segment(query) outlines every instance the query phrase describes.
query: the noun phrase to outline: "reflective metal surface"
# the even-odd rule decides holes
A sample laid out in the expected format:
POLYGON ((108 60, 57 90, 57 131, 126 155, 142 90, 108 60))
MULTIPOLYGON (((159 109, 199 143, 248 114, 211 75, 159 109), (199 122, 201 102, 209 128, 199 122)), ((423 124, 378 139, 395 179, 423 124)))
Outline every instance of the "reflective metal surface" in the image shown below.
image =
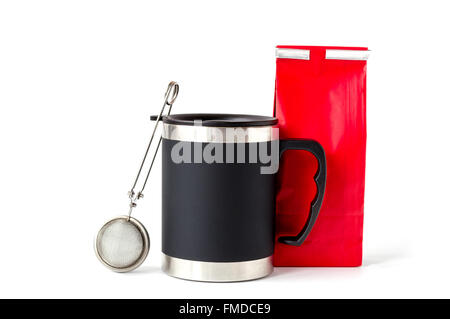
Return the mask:
POLYGON ((301 49, 278 48, 276 50, 276 57, 280 59, 294 59, 309 60, 310 58, 310 52, 309 50, 301 49))
POLYGON ((214 143, 250 143, 265 142, 278 139, 278 130, 272 126, 250 127, 213 127, 199 126, 177 125, 164 123, 163 128, 162 137, 166 139, 191 142, 214 143))
MULTIPOLYGON (((95 252, 97 257, 103 265, 112 270, 116 272, 127 272, 135 269, 141 265, 147 257, 150 247, 150 241, 148 233, 144 226, 136 219, 132 217, 128 216, 119 216, 109 221, 101 228, 96 237, 94 245, 95 252), (110 224, 120 220, 129 223, 135 227, 138 231, 142 237, 142 250, 140 256, 134 261, 130 264, 126 266, 122 267, 117 267, 109 263, 107 259, 105 259, 102 252, 100 248, 101 244, 103 230, 107 228, 110 224)), ((128 240, 125 238, 121 238, 120 235, 122 234, 117 234, 118 238, 117 246, 119 245, 121 240, 128 240)))
POLYGON ((239 262, 207 262, 182 259, 169 256, 163 254, 162 259, 162 270, 171 276, 183 279, 198 281, 217 282, 227 282, 253 280, 267 276, 272 273, 273 269, 272 260, 272 256, 255 260, 239 262))
POLYGON ((365 50, 345 50, 327 49, 326 51, 326 55, 325 59, 332 60, 364 60, 362 61, 368 60, 369 55, 371 51, 365 50))

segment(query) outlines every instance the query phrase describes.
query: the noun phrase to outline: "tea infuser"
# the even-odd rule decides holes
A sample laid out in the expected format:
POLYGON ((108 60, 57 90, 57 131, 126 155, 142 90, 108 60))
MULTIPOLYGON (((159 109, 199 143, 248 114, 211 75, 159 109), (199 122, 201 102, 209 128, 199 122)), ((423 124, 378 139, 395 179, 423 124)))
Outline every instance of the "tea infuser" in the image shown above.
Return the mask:
POLYGON ((176 99, 179 91, 179 85, 172 81, 169 84, 164 97, 164 103, 158 116, 148 145, 134 182, 128 195, 130 201, 128 214, 114 218, 103 225, 96 237, 95 244, 95 251, 98 258, 105 266, 116 272, 125 272, 133 270, 140 266, 146 258, 149 252, 150 242, 149 236, 147 231, 141 222, 131 216, 133 210, 137 205, 137 201, 144 197, 143 192, 147 183, 153 164, 160 146, 162 137, 160 137, 144 181, 140 190, 136 194, 135 189, 139 180, 158 126, 166 107, 168 107, 167 115, 171 113, 172 106, 176 99))

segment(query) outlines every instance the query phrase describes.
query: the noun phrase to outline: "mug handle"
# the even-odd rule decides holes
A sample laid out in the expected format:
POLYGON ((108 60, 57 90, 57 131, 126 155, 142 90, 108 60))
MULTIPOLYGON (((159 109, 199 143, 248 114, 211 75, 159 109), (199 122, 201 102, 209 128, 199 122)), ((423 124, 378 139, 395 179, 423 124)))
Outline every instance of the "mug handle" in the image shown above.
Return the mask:
POLYGON ((302 230, 295 236, 285 236, 279 237, 278 241, 287 245, 300 246, 305 240, 309 234, 318 216, 324 198, 326 179, 326 160, 325 153, 321 145, 317 142, 313 140, 301 139, 296 140, 280 140, 279 153, 280 160, 283 153, 287 150, 305 150, 313 154, 316 158, 318 162, 318 168, 315 174, 314 179, 316 184, 317 190, 315 197, 311 203, 309 215, 306 223, 302 230))

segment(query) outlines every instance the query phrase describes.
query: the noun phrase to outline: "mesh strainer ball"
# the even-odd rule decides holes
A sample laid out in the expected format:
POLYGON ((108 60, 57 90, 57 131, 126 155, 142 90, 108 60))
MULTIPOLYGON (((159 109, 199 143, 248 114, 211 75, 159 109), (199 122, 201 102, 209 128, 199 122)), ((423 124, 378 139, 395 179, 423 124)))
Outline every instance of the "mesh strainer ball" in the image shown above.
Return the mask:
POLYGON ((99 259, 104 265, 112 270, 119 272, 126 272, 135 269, 142 264, 148 254, 150 243, 148 234, 144 226, 137 219, 127 216, 121 216, 108 221, 100 230, 96 238, 95 245, 96 254, 99 259))

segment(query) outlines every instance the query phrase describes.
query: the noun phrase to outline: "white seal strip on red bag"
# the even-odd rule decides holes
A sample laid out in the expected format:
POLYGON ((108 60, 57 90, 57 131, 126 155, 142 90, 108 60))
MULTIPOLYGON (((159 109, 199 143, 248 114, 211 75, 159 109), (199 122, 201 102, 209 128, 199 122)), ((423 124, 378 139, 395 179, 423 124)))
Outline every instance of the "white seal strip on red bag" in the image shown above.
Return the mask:
POLYGON ((325 59, 332 60, 359 60, 363 61, 368 60, 369 55, 371 51, 365 50, 343 50, 331 49, 327 49, 325 59))
POLYGON ((280 48, 276 48, 276 58, 286 59, 290 59, 309 60, 310 58, 310 50, 298 49, 280 48))
MULTIPOLYGON (((325 59, 330 60, 349 60, 364 61, 368 60, 370 54, 370 50, 362 50, 330 49, 326 49, 326 54, 325 59)), ((280 48, 276 48, 276 58, 285 59, 289 59, 310 60, 310 50, 300 49, 280 48)))

